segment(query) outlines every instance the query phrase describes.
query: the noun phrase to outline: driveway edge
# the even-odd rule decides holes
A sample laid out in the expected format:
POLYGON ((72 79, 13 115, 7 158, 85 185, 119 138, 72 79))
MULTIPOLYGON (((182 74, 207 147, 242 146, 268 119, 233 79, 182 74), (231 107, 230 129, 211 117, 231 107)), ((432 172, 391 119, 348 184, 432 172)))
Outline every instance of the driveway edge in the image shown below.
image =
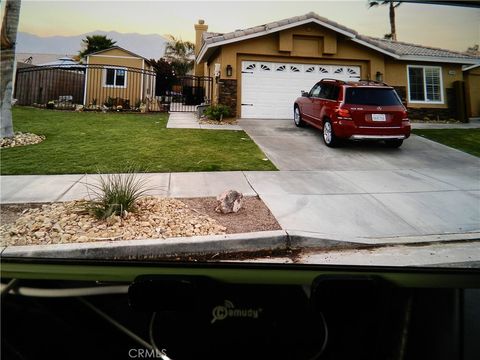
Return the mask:
POLYGON ((336 238, 331 235, 292 230, 287 230, 289 241, 288 246, 293 249, 308 248, 313 248, 329 250, 335 250, 368 247, 399 246, 397 245, 415 245, 420 246, 434 243, 451 242, 459 242, 480 241, 480 232, 441 234, 424 235, 374 238, 363 238, 359 237, 351 238, 336 238))

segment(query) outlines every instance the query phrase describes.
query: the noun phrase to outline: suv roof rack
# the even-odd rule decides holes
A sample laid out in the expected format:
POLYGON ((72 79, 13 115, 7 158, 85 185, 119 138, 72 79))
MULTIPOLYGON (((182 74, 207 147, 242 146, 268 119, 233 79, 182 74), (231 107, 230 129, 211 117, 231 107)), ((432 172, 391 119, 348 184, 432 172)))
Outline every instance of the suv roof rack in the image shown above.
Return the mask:
POLYGON ((371 83, 384 86, 391 86, 383 82, 379 81, 377 81, 369 79, 361 79, 359 80, 357 81, 360 82, 364 82, 368 84, 372 84, 371 83))
POLYGON ((347 84, 346 83, 345 81, 331 78, 324 78, 319 81, 331 81, 338 82, 343 84, 347 84))

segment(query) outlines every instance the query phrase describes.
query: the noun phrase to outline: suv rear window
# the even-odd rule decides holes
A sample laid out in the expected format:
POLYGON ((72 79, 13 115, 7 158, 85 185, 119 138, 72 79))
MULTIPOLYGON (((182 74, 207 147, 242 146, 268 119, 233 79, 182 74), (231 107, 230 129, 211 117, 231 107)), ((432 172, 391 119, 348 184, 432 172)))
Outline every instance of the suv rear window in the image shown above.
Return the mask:
POLYGON ((402 105, 394 89, 376 88, 347 88, 346 90, 345 103, 349 104, 364 105, 386 106, 397 105, 402 105))

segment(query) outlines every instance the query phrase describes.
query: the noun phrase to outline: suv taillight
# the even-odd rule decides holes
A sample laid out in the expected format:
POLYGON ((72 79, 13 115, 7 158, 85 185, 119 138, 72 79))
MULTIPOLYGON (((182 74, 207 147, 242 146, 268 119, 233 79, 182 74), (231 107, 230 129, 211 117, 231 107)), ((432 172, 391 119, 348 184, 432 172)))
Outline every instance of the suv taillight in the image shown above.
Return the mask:
POLYGON ((348 109, 340 108, 336 111, 338 115, 338 117, 339 117, 351 119, 351 114, 349 110, 348 109))
POLYGON ((402 114, 402 121, 409 121, 408 114, 408 112, 407 111, 403 111, 402 114))

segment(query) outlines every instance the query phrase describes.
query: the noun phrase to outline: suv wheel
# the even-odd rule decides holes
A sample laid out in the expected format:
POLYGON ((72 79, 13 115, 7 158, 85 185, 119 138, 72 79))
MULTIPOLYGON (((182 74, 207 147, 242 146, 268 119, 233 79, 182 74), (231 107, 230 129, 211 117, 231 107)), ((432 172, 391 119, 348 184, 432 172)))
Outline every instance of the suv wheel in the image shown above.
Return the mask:
POLYGON ((304 126, 304 123, 302 119, 300 111, 298 106, 295 106, 294 109, 294 122, 297 127, 301 127, 304 126))
POLYGON ((330 147, 336 147, 338 144, 338 140, 334 133, 332 125, 330 121, 331 120, 325 120, 325 122, 323 128, 323 138, 326 145, 330 147))
POLYGON ((403 143, 403 140, 401 139, 396 139, 392 140, 387 140, 385 143, 385 145, 389 148, 396 148, 400 147, 403 143))

